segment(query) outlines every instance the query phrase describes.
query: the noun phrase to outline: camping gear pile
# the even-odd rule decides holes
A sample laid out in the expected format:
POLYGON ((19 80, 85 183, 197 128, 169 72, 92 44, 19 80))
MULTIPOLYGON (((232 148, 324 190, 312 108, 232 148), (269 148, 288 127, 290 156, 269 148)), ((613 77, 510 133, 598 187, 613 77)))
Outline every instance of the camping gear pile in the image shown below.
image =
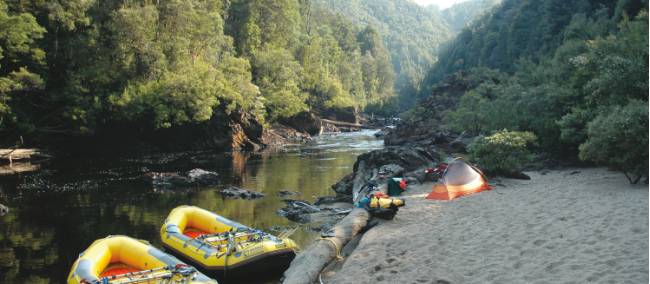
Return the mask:
POLYGON ((488 184, 487 179, 483 173, 477 168, 458 158, 447 165, 437 167, 440 168, 444 168, 440 178, 426 198, 428 199, 443 200, 451 200, 458 197, 492 189, 492 187, 488 184))
POLYGON ((358 202, 357 207, 366 209, 372 216, 388 220, 392 220, 398 211, 400 207, 404 206, 405 202, 403 199, 391 197, 384 193, 380 191, 376 191, 369 194, 358 202))
POLYGON ((436 181, 440 179, 445 171, 447 169, 448 165, 447 163, 441 163, 436 166, 437 167, 431 168, 427 168, 425 171, 425 181, 436 181))
POLYGON ((402 192, 406 191, 407 185, 406 180, 403 178, 390 178, 387 183, 387 192, 389 196, 398 196, 402 194, 402 192))

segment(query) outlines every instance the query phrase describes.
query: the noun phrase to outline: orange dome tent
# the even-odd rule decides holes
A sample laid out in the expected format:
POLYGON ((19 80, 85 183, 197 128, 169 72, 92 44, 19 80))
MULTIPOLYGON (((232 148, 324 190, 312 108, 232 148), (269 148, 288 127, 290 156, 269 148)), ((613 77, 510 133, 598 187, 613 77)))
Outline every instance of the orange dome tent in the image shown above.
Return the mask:
POLYGON ((440 180, 434 185, 430 194, 426 197, 427 199, 446 200, 450 200, 458 197, 492 189, 487 182, 487 181, 482 172, 478 169, 469 165, 462 160, 456 159, 448 165, 440 180))

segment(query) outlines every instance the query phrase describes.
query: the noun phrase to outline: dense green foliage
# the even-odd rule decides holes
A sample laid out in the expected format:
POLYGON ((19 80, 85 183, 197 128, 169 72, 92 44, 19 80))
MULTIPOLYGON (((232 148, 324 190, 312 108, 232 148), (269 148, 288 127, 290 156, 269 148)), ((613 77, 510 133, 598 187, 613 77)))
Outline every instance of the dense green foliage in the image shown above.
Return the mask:
POLYGON ((43 63, 45 55, 43 50, 38 47, 36 41, 42 38, 45 30, 39 26, 34 16, 28 13, 13 13, 8 10, 8 6, 4 1, 0 1, 0 128, 4 125, 14 123, 18 120, 19 110, 11 109, 12 105, 21 103, 29 97, 34 95, 33 92, 43 87, 43 79, 37 74, 31 69, 38 69, 43 63))
POLYGON ((630 101, 629 105, 613 107, 608 113, 601 114, 588 124, 587 134, 588 138, 580 147, 580 158, 610 165, 626 173, 631 182, 636 183, 639 177, 648 174, 648 135, 644 135, 648 129, 648 107, 647 102, 639 101, 630 101))
POLYGON ((369 25, 375 27, 389 51, 396 76, 395 83, 395 89, 399 97, 396 102, 392 102, 392 107, 396 104, 401 105, 401 109, 407 109, 416 103, 416 97, 420 90, 422 81, 427 72, 437 60, 439 46, 451 38, 451 33, 447 25, 442 17, 408 0, 311 0, 316 5, 321 5, 344 16, 359 26, 369 25))
POLYGON ((567 1, 561 0, 523 0, 517 1, 505 0, 495 9, 490 11, 484 16, 465 29, 450 43, 439 54, 440 61, 428 75, 424 85, 429 86, 447 75, 459 70, 465 70, 476 67, 484 67, 493 68, 508 72, 514 72, 516 63, 520 60, 525 58, 537 61, 543 56, 547 56, 551 54, 565 41, 566 37, 590 37, 595 32, 601 32, 603 25, 611 27, 612 23, 621 19, 626 12, 635 15, 643 5, 640 0, 628 0, 614 1, 592 0, 567 1))
POLYGON ((395 77, 390 56, 379 34, 370 26, 361 27, 308 1, 288 0, 226 1, 222 0, 106 1, 68 0, 44 1, 38 0, 0 1, 0 131, 7 140, 26 134, 34 137, 46 134, 91 134, 114 125, 124 125, 145 130, 167 128, 215 119, 215 112, 224 113, 241 110, 254 114, 261 120, 275 120, 307 110, 318 112, 342 108, 361 111, 369 104, 382 104, 393 99, 395 77))
POLYGON ((536 142, 537 137, 531 132, 522 132, 503 130, 496 132, 490 136, 477 138, 473 143, 468 146, 468 152, 470 155, 470 159, 486 172, 492 174, 511 174, 521 171, 524 165, 532 161, 532 154, 529 150, 529 146, 536 142))
POLYGON ((475 0, 473 1, 467 1, 456 4, 448 8, 438 12, 440 15, 446 22, 449 26, 452 32, 458 33, 475 19, 479 18, 483 14, 487 12, 502 1, 500 0, 475 0))
MULTIPOLYGON (((551 11, 558 1, 509 1, 505 0, 500 8, 465 30, 453 44, 453 52, 432 71, 432 78, 437 77, 436 72, 468 69, 470 73, 485 69, 471 69, 477 66, 488 66, 496 69, 501 79, 487 81, 467 90, 444 116, 447 126, 453 130, 480 134, 506 128, 521 131, 531 131, 537 135, 542 149, 565 156, 578 154, 582 159, 609 165, 636 175, 647 172, 647 166, 648 41, 648 17, 645 2, 623 0, 616 2, 572 1, 578 12, 557 17, 551 11), (507 29, 494 35, 505 38, 516 26, 529 27, 520 33, 525 39, 512 34, 513 40, 497 40, 503 47, 491 46, 489 37, 464 38, 480 31, 483 35, 498 31, 499 26, 507 29), (547 19, 551 21, 537 21, 539 26, 529 23, 529 19, 547 19), (537 38, 547 38, 542 42, 537 42, 537 38), (558 21, 564 17, 568 21, 558 21)), ((570 11, 562 9, 562 14, 570 11)))

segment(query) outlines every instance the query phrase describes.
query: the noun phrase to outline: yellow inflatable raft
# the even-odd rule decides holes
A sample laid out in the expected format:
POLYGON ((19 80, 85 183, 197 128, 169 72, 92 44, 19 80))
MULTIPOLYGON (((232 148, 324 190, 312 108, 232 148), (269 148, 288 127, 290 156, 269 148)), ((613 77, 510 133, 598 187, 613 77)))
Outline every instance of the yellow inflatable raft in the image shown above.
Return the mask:
POLYGON ((182 259, 186 260, 210 275, 218 277, 237 278, 253 276, 265 276, 281 274, 293 259, 298 248, 294 242, 287 238, 282 239, 261 231, 247 227, 206 210, 192 206, 180 206, 171 211, 160 232, 164 246, 182 259))
POLYGON ((217 284, 217 282, 200 273, 196 269, 157 249, 146 242, 123 236, 109 236, 92 243, 89 248, 82 253, 74 264, 67 279, 67 284, 114 284, 141 283, 154 284, 175 283, 198 284, 217 284))

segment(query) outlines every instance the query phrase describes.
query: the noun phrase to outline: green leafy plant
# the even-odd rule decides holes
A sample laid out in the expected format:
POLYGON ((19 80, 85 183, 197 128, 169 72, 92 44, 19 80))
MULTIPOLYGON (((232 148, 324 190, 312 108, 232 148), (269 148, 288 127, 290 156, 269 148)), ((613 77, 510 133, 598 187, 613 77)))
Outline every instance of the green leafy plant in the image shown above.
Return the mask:
POLYGON ((520 171, 524 165, 532 160, 532 155, 529 150, 529 146, 536 142, 537 138, 532 132, 524 132, 503 130, 486 137, 479 137, 473 143, 469 145, 468 151, 470 155, 470 159, 487 173, 492 174, 511 174, 520 171))

